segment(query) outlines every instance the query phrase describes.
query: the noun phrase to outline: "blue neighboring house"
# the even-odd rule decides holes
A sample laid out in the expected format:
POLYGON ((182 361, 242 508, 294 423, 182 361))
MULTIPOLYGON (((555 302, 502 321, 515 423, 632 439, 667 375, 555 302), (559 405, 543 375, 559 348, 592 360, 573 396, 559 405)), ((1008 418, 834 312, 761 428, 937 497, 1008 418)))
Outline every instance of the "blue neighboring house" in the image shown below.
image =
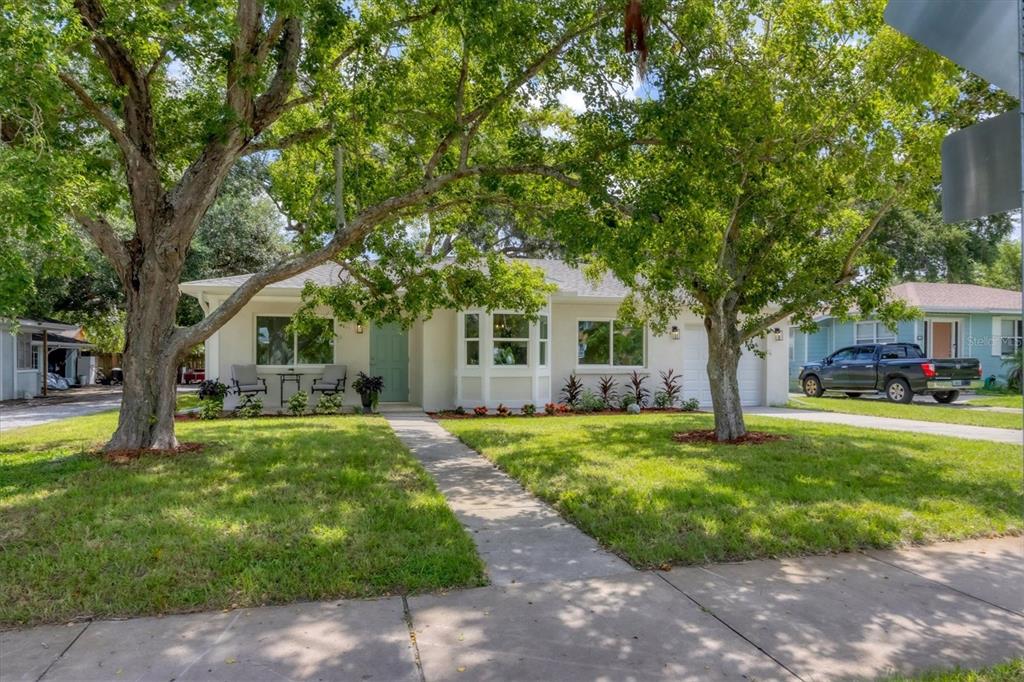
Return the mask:
POLYGON ((838 349, 860 343, 911 342, 919 345, 929 357, 971 357, 979 359, 985 379, 993 375, 1002 383, 1008 370, 1002 361, 1022 345, 1024 334, 1021 315, 1021 292, 967 284, 908 282, 892 287, 891 295, 922 311, 922 319, 900 322, 895 329, 889 329, 882 323, 869 318, 857 321, 841 321, 826 314, 816 319, 818 330, 811 334, 802 333, 795 327, 790 328, 789 371, 791 390, 799 390, 797 379, 801 367, 808 362, 820 360, 838 349))

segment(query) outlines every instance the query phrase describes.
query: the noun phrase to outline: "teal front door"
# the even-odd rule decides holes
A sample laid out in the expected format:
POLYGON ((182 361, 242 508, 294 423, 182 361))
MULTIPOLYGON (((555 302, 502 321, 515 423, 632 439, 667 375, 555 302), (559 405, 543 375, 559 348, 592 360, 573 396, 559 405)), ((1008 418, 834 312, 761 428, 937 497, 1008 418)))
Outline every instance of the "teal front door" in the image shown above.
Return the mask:
POLYGON ((379 400, 383 402, 406 402, 409 398, 408 375, 408 333, 397 324, 375 325, 371 328, 370 348, 370 375, 383 377, 384 387, 379 400))

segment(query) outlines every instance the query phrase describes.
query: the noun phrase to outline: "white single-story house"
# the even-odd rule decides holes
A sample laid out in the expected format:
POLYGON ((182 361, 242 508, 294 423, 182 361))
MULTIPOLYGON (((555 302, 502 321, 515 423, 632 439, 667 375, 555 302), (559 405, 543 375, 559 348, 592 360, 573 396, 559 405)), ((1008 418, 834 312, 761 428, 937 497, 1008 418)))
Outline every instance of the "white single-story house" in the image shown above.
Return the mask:
MULTIPOLYGON (((557 288, 533 323, 515 310, 438 310, 405 330, 396 325, 334 321, 325 309, 323 316, 334 332, 333 340, 327 344, 286 331, 289 319, 298 307, 304 282, 337 283, 341 269, 329 263, 267 287, 205 342, 206 375, 230 385, 231 365, 255 364, 268 389, 264 407, 278 407, 299 386, 306 392, 326 364, 346 364, 349 387, 359 371, 385 378, 381 402, 403 403, 430 411, 477 406, 518 408, 530 402, 540 408, 547 402, 558 401, 563 384, 573 372, 593 389, 601 376, 612 375, 618 380, 620 394, 633 370, 649 376, 646 385, 653 395, 660 382, 659 372, 671 369, 681 376, 682 398, 697 398, 702 405, 711 405, 706 369, 707 343, 702 321, 689 312, 672 321, 669 332, 657 336, 644 326, 632 327, 616 320, 618 308, 628 290, 610 276, 595 284, 576 269, 559 260, 524 259, 541 270, 557 288)), ((785 326, 760 341, 765 358, 748 351, 741 360, 739 377, 744 405, 784 404, 787 400, 788 334, 785 326)), ((207 315, 249 277, 242 275, 182 283, 181 292, 196 297, 207 315)), ((358 404, 359 398, 350 387, 345 396, 345 404, 358 404)), ((230 410, 238 401, 232 394, 224 405, 230 410)))
MULTIPOLYGON (((90 347, 88 343, 80 339, 80 327, 54 320, 21 318, 14 320, 0 320, 0 400, 20 399, 41 396, 44 364, 52 371, 64 377, 72 384, 79 383, 78 379, 86 364, 80 353, 90 347), (43 360, 44 333, 46 337, 47 362, 43 360)), ((90 375, 85 383, 92 380, 90 375)))

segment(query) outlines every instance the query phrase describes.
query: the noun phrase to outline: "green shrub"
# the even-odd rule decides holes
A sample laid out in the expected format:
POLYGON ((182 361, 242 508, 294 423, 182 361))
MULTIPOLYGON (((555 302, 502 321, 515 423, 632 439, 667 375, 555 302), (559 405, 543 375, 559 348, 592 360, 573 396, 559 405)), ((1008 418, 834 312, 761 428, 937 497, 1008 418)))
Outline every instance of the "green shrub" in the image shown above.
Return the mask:
POLYGON ((654 394, 653 403, 655 408, 663 409, 672 407, 672 401, 669 395, 664 391, 659 390, 654 394))
POLYGON ((628 409, 630 405, 636 404, 636 400, 635 396, 631 393, 623 394, 620 400, 620 407, 624 412, 628 409))
POLYGON ((533 416, 536 412, 536 406, 531 403, 526 403, 521 408, 521 413, 526 416, 533 416))
POLYGON ((698 399, 694 398, 689 398, 682 401, 681 406, 682 411, 687 412, 693 412, 698 410, 700 406, 698 399))
POLYGON ((254 418, 262 415, 263 409, 262 399, 258 397, 253 397, 246 403, 236 408, 235 415, 241 418, 254 418))
POLYGON ((466 414, 466 410, 463 406, 459 405, 454 409, 454 413, 458 415, 462 415, 466 414))
POLYGON ((221 417, 223 413, 223 398, 207 398, 200 401, 199 406, 199 419, 209 420, 221 417))
POLYGON ((308 407, 309 401, 309 396, 306 392, 299 390, 289 397, 287 404, 288 411, 294 416, 300 416, 305 412, 308 407))
POLYGON ((605 404, 603 399, 598 395, 589 389, 584 389, 574 406, 575 411, 583 413, 588 413, 604 409, 605 404))
POLYGON ((313 411, 318 415, 337 414, 342 410, 342 396, 338 394, 333 394, 329 395, 322 395, 319 399, 313 411))

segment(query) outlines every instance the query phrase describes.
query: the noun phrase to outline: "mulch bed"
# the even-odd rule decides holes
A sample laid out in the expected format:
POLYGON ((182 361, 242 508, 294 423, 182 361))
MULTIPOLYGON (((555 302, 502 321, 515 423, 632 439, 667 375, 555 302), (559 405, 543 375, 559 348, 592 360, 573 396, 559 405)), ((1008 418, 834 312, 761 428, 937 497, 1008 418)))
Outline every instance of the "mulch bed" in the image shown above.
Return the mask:
MULTIPOLYGON (((542 410, 538 410, 534 415, 524 415, 516 408, 510 414, 502 415, 492 412, 485 415, 476 415, 470 410, 463 414, 459 414, 452 412, 427 412, 427 415, 435 419, 499 419, 519 417, 537 418, 542 417, 581 417, 599 415, 621 415, 630 414, 622 410, 609 409, 586 412, 571 411, 548 414, 542 410)), ((702 410, 688 412, 677 408, 644 408, 640 414, 657 413, 697 414, 705 412, 702 410)))
POLYGON ((173 457, 185 454, 197 453, 203 450, 206 445, 196 442, 182 442, 176 448, 160 449, 128 449, 104 452, 99 453, 105 461, 115 464, 125 464, 144 456, 173 457))
POLYGON ((693 430, 684 432, 675 432, 672 437, 674 441, 681 443, 706 444, 755 445, 785 440, 789 440, 789 436, 757 431, 749 431, 743 436, 737 439, 722 441, 718 441, 714 430, 693 430))

